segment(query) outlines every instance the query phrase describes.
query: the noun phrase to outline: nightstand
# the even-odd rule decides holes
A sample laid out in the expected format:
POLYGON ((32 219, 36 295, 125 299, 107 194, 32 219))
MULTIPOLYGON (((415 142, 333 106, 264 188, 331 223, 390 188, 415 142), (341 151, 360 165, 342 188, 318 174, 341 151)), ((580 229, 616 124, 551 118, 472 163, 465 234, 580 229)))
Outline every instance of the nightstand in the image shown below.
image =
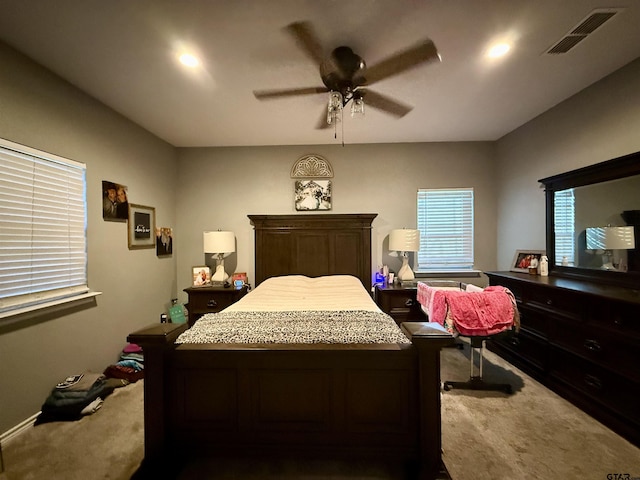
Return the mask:
POLYGON ((386 285, 376 285, 374 296, 376 302, 380 309, 391 316, 399 325, 403 322, 412 321, 426 321, 426 316, 417 300, 417 286, 403 286, 399 284, 386 285))
POLYGON ((191 287, 183 290, 188 294, 188 311, 189 315, 188 322, 189 326, 192 326, 198 318, 207 313, 216 313, 238 301, 248 292, 248 286, 245 285, 239 288, 231 287, 226 288, 222 286, 191 287))

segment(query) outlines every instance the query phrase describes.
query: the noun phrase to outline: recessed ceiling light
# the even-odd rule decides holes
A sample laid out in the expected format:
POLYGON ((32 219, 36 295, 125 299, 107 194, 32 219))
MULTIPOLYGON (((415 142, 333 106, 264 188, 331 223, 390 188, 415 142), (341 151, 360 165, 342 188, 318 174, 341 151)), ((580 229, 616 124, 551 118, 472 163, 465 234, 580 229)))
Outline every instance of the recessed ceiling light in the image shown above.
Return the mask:
POLYGON ((503 56, 510 50, 510 45, 505 43, 500 43, 493 46, 488 50, 487 55, 492 58, 495 58, 503 56))
POLYGON ((179 55, 179 59, 182 64, 189 67, 197 67, 200 63, 198 59, 194 55, 186 53, 179 55))

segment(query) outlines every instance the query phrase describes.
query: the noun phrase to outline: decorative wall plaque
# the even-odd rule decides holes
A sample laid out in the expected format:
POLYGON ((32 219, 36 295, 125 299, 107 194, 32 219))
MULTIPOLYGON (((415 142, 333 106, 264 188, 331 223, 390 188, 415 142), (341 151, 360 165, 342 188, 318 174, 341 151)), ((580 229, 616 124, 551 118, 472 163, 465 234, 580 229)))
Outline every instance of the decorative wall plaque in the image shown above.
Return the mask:
POLYGON ((330 178, 334 177, 332 168, 329 162, 321 156, 315 155, 306 155, 297 160, 291 170, 291 178, 330 178))

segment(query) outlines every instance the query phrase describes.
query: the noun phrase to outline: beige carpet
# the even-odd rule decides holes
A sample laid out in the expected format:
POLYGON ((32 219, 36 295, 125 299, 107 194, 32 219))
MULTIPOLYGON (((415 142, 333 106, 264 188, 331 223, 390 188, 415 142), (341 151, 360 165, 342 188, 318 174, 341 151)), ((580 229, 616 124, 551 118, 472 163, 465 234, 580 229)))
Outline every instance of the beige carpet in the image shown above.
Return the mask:
POLYGON ((0 480, 90 480, 107 479, 120 480, 129 479, 138 468, 143 457, 143 382, 138 382, 115 390, 104 402, 102 407, 94 414, 73 422, 55 422, 38 425, 11 439, 3 449, 5 473, 0 474, 0 480))
MULTIPOLYGON (((576 480, 606 480, 609 473, 629 473, 631 478, 640 476, 640 450, 490 352, 486 353, 484 378, 506 380, 514 386, 515 393, 509 396, 498 392, 449 391, 442 393, 444 461, 453 480, 513 479, 576 480)), ((95 479, 128 480, 135 473, 143 457, 143 442, 142 381, 114 391, 96 414, 76 422, 62 422, 46 424, 31 428, 2 446, 6 472, 0 475, 0 480, 77 480, 95 479)), ((342 465, 327 462, 315 465, 276 464, 252 466, 239 462, 222 465, 201 461, 187 466, 179 479, 313 479, 346 479, 395 480, 393 473, 366 466, 349 465, 347 473, 342 465)), ((469 372, 468 350, 444 349, 442 356, 442 380, 467 380, 469 372)))
MULTIPOLYGON (((442 397, 443 435, 443 460, 453 480, 543 479, 548 480, 605 480, 612 473, 629 473, 631 478, 640 477, 640 450, 496 355, 485 350, 483 378, 488 381, 509 382, 514 388, 514 394, 508 395, 498 392, 478 392, 461 390, 444 392, 442 397)), ((442 355, 442 380, 467 380, 469 373, 469 347, 465 343, 465 350, 445 349, 442 355)))

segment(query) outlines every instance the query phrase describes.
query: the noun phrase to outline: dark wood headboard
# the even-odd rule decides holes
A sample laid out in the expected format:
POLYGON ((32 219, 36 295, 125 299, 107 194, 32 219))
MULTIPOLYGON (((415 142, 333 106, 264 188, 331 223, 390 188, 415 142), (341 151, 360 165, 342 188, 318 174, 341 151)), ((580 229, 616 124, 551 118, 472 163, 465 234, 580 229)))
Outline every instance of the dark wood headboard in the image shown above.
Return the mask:
POLYGON ((299 215, 247 215, 255 229, 255 284, 259 285, 263 280, 274 276, 298 274, 314 277, 335 274, 349 274, 359 278, 366 289, 370 291, 372 274, 371 265, 371 224, 377 214, 303 214, 299 215))

